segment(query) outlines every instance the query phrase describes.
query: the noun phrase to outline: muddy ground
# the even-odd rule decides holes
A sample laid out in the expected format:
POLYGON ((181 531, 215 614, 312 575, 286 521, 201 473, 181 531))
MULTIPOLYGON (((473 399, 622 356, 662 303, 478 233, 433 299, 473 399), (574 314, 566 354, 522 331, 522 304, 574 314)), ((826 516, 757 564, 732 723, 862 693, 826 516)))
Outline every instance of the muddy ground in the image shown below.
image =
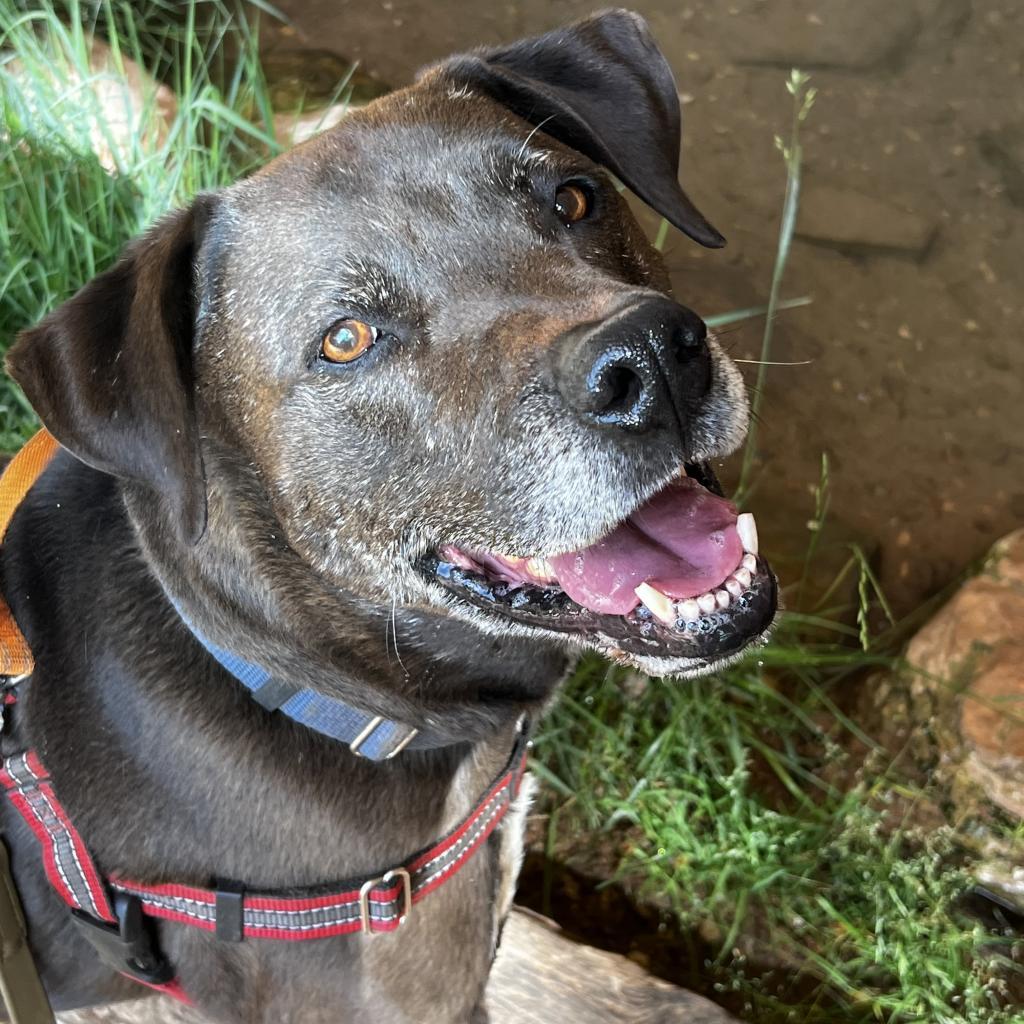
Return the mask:
MULTIPOLYGON (((791 104, 783 83, 792 65, 810 71, 820 93, 805 130, 804 207, 783 292, 814 297, 813 306, 785 313, 777 326, 774 359, 810 364, 771 368, 763 415, 760 487, 754 503, 765 545, 787 576, 805 545, 822 451, 832 464, 832 538, 863 540, 876 554, 884 585, 897 608, 905 611, 946 582, 1024 517, 1021 292, 1024 281, 1024 7, 1016 3, 961 0, 691 0, 636 0, 675 71, 684 107, 683 185, 730 242, 725 251, 706 251, 674 233, 667 248, 679 299, 706 314, 759 304, 768 295, 785 175, 772 136, 787 129, 791 104)), ((591 0, 464 3, 453 0, 279 0, 294 26, 269 30, 266 48, 276 56, 305 47, 344 55, 387 84, 404 85, 422 64, 472 46, 504 41, 552 28, 601 6, 591 0)), ((726 336, 735 356, 756 359, 762 326, 754 321, 726 336)))

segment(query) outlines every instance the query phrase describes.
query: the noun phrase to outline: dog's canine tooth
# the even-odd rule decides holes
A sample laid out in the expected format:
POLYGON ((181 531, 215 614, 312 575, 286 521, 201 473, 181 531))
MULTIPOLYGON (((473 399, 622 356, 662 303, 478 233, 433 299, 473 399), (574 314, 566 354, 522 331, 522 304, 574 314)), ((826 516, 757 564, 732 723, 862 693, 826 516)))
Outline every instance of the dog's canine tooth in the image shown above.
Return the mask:
POLYGON ((697 603, 701 612, 706 613, 713 612, 717 606, 715 595, 709 592, 703 594, 696 598, 697 603))
POLYGON ((758 535, 755 520, 752 513, 746 512, 739 515, 736 521, 736 528, 744 551, 756 556, 758 552, 758 535))
POLYGON ((677 610, 681 618, 685 621, 695 621, 700 617, 701 611, 700 607, 697 601, 693 599, 688 599, 681 602, 677 605, 677 610))
POLYGON ((715 591, 714 595, 718 608, 723 610, 729 607, 731 600, 730 594, 724 589, 715 591))
POLYGON ((752 580, 752 576, 749 570, 745 568, 740 568, 732 575, 742 586, 745 589, 750 587, 752 580))
POLYGON ((752 573, 756 572, 757 561, 754 555, 749 553, 745 554, 741 562, 741 567, 752 573))
POLYGON ((641 601, 659 620, 668 625, 674 625, 676 616, 671 599, 646 582, 635 588, 634 592, 641 601))

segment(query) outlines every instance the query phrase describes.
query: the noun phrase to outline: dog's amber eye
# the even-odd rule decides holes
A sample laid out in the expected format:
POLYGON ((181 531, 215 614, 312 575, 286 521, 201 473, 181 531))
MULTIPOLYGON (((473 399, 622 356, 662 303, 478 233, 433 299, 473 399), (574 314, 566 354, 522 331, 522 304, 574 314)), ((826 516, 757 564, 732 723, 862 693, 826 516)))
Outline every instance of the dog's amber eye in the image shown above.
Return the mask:
POLYGON ((378 335, 377 329, 364 322, 352 319, 343 319, 334 324, 324 336, 321 347, 321 355, 330 362, 345 363, 355 360, 374 344, 378 335))
POLYGON ((590 203, 587 193, 577 185, 567 184, 558 188, 555 197, 555 210, 562 222, 568 225, 579 221, 585 217, 589 211, 590 203))

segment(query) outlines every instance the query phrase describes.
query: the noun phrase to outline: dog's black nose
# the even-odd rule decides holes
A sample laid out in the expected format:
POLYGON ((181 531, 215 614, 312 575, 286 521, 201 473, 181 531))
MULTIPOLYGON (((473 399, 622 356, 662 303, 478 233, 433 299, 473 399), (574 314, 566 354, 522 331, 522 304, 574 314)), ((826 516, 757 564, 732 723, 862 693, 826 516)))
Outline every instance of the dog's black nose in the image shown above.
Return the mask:
POLYGON ((592 424, 639 433, 660 428, 685 431, 686 420, 695 412, 710 383, 710 355, 706 342, 707 331, 704 322, 692 311, 666 298, 654 297, 632 304, 599 324, 587 323, 570 330, 557 341, 555 349, 555 371, 557 386, 571 407, 592 424))

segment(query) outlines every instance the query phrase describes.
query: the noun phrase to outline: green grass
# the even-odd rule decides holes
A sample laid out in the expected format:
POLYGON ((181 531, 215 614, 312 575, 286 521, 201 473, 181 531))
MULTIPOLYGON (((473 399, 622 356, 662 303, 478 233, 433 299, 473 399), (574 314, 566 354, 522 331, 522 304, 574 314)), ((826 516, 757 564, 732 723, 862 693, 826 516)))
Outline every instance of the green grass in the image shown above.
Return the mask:
POLYGON ((718 985, 736 992, 751 1020, 987 1022, 1022 1019, 997 1006, 1008 950, 957 907, 970 884, 965 851, 951 826, 922 828, 914 823, 918 803, 940 804, 945 796, 905 777, 843 711, 844 697, 867 661, 886 661, 822 639, 810 641, 800 623, 785 623, 764 654, 712 678, 683 683, 632 680, 598 659, 586 660, 537 737, 538 771, 546 786, 550 849, 585 867, 590 855, 619 862, 617 881, 642 898, 669 909, 684 928, 712 937, 718 985), (798 1002, 766 985, 761 969, 781 962, 789 975, 805 974, 798 1002))
MULTIPOLYGON (((772 642, 756 656, 716 677, 683 684, 636 680, 596 659, 585 660, 538 737, 536 768, 544 783, 550 848, 577 859, 595 850, 618 865, 615 881, 670 913, 684 928, 699 929, 712 950, 701 972, 742 1004, 751 1020, 928 1022, 994 1024, 1019 1018, 997 1006, 1006 949, 958 908, 969 881, 969 856, 959 832, 919 824, 921 806, 943 807, 946 798, 884 751, 849 717, 850 697, 868 668, 889 669, 905 624, 890 623, 867 558, 854 549, 834 588, 804 614, 789 613, 772 642), (803 976, 800 1000, 766 980, 757 958, 765 949, 803 976), (871 634, 877 618, 887 633, 871 634)), ((23 4, 0 1, 0 349, 111 262, 125 241, 166 210, 245 173, 276 152, 268 88, 259 65, 256 34, 234 5, 220 3, 122 3, 23 4), (93 155, 93 135, 110 136, 94 99, 85 32, 95 24, 114 41, 114 52, 151 68, 177 95, 179 109, 165 136, 155 143, 137 137, 119 152, 113 174, 93 155)), ((798 198, 799 126, 810 107, 805 78, 791 77, 795 117, 783 149, 788 184, 773 278, 766 307, 719 313, 716 325, 764 315, 765 327, 755 402, 761 400, 776 313, 808 299, 782 300, 781 287, 798 198)), ((0 384, 0 449, 11 450, 34 428, 34 417, 16 388, 0 384)), ((807 567, 816 557, 828 507, 828 467, 825 463, 811 517, 807 567)), ((744 457, 743 495, 755 488, 756 427, 744 457)), ((788 589, 790 603, 805 609, 811 600, 799 580, 788 589)))

